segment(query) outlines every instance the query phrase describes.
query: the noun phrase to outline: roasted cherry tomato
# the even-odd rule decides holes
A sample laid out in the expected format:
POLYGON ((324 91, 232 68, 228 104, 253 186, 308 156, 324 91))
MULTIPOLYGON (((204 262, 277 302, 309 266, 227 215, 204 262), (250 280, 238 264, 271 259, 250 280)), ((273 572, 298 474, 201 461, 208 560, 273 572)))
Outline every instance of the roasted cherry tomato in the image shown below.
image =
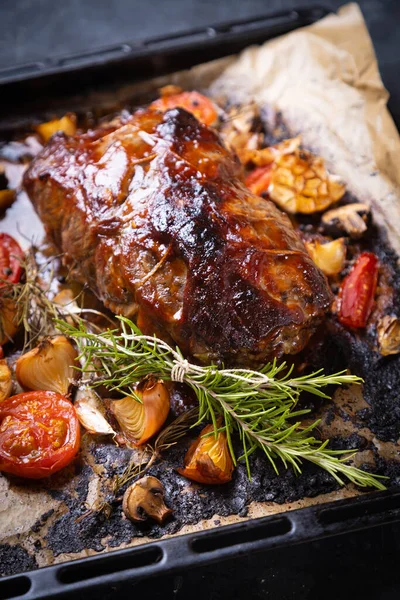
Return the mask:
POLYGON ((264 167, 259 167, 250 172, 245 179, 245 183, 252 193, 256 195, 261 195, 264 193, 266 193, 271 182, 272 174, 271 165, 268 165, 264 167))
POLYGON ((70 463, 79 449, 80 437, 80 426, 75 410, 71 402, 63 396, 53 392, 33 391, 16 395, 7 399, 0 404, 0 471, 11 473, 20 477, 36 479, 46 477, 58 471, 70 463))
POLYGON ((21 277, 22 269, 20 260, 23 256, 23 252, 20 246, 12 237, 5 233, 0 233, 0 287, 6 283, 17 283, 21 277))
POLYGON ((341 323, 349 327, 358 328, 365 328, 372 309, 377 284, 378 272, 378 259, 373 253, 363 252, 359 257, 349 273, 343 282, 340 294, 340 300, 339 319, 341 323))
POLYGON ((194 91, 190 92, 182 92, 178 94, 167 95, 160 98, 151 103, 149 107, 157 110, 164 111, 174 108, 179 107, 183 108, 194 115, 198 120, 208 126, 212 125, 217 119, 217 112, 212 101, 198 92, 194 91))

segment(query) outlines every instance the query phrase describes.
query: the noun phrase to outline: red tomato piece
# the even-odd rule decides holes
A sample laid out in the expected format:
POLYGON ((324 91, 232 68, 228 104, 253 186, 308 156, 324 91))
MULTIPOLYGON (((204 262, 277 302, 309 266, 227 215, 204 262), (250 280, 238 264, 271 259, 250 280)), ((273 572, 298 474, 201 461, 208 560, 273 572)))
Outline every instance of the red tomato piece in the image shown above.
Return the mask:
POLYGON ((373 253, 367 252, 363 252, 359 257, 349 273, 344 280, 341 288, 340 297, 339 321, 346 326, 356 328, 365 328, 372 309, 377 285, 378 273, 378 259, 373 253))
POLYGON ((264 167, 259 167, 250 172, 245 179, 245 183, 252 193, 257 195, 261 195, 267 192, 270 184, 271 184, 272 172, 272 165, 268 165, 264 167))
POLYGON ((33 391, 16 395, 7 399, 0 404, 0 471, 11 473, 20 477, 36 479, 46 477, 60 470, 71 462, 78 451, 80 442, 80 426, 75 410, 71 402, 63 396, 53 392, 33 391))
POLYGON ((21 260, 23 258, 24 254, 18 243, 9 235, 5 233, 0 233, 0 287, 8 283, 17 283, 20 279, 22 273, 21 260))
POLYGON ((194 115, 198 120, 208 126, 212 125, 217 119, 217 112, 215 106, 211 100, 198 92, 194 91, 190 92, 182 92, 178 94, 174 94, 161 97, 150 104, 150 108, 162 111, 163 112, 178 107, 183 108, 194 115))

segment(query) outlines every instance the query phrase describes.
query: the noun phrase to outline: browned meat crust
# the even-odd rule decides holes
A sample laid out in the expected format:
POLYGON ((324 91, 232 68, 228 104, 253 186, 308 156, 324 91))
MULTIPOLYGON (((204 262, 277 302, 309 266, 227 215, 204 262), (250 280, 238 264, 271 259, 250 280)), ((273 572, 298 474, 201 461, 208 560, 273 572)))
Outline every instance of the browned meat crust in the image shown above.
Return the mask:
POLYGON ((183 351, 206 361, 223 359, 232 362, 262 361, 274 356, 295 353, 302 349, 329 307, 331 296, 326 279, 313 263, 288 218, 269 201, 251 194, 242 182, 239 162, 222 144, 217 134, 182 109, 173 109, 164 114, 143 109, 132 115, 124 115, 108 125, 75 137, 55 136, 30 166, 24 177, 24 185, 54 244, 62 251, 76 278, 91 287, 108 308, 117 313, 135 317, 142 330, 160 335, 179 344, 183 351))

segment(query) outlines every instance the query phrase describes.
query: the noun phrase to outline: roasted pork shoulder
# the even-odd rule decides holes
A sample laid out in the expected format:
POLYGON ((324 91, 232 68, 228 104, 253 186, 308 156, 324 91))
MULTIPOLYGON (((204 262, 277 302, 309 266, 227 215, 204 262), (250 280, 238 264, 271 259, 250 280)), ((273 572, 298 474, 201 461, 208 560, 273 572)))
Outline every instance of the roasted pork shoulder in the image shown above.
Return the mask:
POLYGON ((231 363, 261 362, 285 354, 295 354, 303 348, 329 308, 331 296, 325 277, 313 262, 287 217, 271 202, 253 194, 243 185, 239 161, 223 145, 216 132, 197 121, 195 117, 182 109, 173 109, 163 113, 142 108, 132 115, 124 114, 113 121, 92 131, 71 137, 57 133, 31 164, 24 177, 24 185, 45 227, 48 236, 71 268, 74 278, 89 286, 111 311, 134 318, 142 330, 178 344, 182 351, 205 362, 222 360, 231 363))

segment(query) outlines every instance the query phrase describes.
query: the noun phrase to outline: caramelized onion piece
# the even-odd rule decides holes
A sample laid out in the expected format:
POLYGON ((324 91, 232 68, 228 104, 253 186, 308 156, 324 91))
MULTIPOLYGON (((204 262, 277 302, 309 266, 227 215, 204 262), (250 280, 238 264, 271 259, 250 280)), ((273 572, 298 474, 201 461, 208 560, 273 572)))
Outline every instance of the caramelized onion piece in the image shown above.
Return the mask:
POLYGON ((381 318, 380 317, 377 327, 378 337, 378 341, 380 353, 384 356, 392 355, 400 353, 400 318, 387 315, 381 318))
POLYGON ((63 336, 57 336, 43 341, 35 348, 27 353, 23 354, 16 362, 16 374, 18 382, 26 389, 33 390, 43 390, 56 392, 63 395, 66 395, 72 382, 76 379, 77 373, 75 368, 78 353, 69 340, 63 336))
POLYGON ((340 238, 326 243, 321 243, 317 240, 305 243, 307 250, 314 262, 322 271, 326 276, 333 276, 339 274, 344 268, 346 256, 346 246, 344 238, 340 238))
POLYGON ((110 409, 117 420, 126 438, 135 445, 138 446, 143 444, 161 429, 168 415, 170 408, 170 396, 167 388, 162 380, 149 376, 139 383, 135 391, 137 398, 131 396, 127 396, 119 400, 110 400, 110 409))
POLYGON ((156 478, 152 476, 147 476, 138 480, 127 489, 123 498, 123 511, 126 517, 135 522, 141 522, 146 521, 149 516, 158 522, 161 525, 164 521, 173 511, 164 504, 164 489, 162 483, 156 478))
POLYGON ((199 436, 191 445, 184 459, 184 469, 177 469, 180 474, 196 482, 206 484, 220 484, 228 482, 232 479, 233 463, 227 442, 226 434, 220 431, 215 438, 213 425, 207 425, 202 431, 199 436))
POLYGON ((62 132, 69 136, 75 135, 77 129, 76 120, 76 115, 72 113, 68 113, 61 118, 42 123, 36 127, 36 130, 42 138, 44 142, 47 142, 54 134, 58 132, 62 132))
POLYGON ((5 400, 11 395, 12 387, 12 375, 7 363, 6 359, 0 359, 0 403, 5 400))
POLYGON ((12 340, 19 328, 19 318, 17 305, 13 299, 0 296, 0 344, 1 346, 12 340))
POLYGON ((14 202, 16 198, 16 191, 13 189, 2 189, 4 190, 0 190, 0 212, 4 211, 11 206, 14 202))

